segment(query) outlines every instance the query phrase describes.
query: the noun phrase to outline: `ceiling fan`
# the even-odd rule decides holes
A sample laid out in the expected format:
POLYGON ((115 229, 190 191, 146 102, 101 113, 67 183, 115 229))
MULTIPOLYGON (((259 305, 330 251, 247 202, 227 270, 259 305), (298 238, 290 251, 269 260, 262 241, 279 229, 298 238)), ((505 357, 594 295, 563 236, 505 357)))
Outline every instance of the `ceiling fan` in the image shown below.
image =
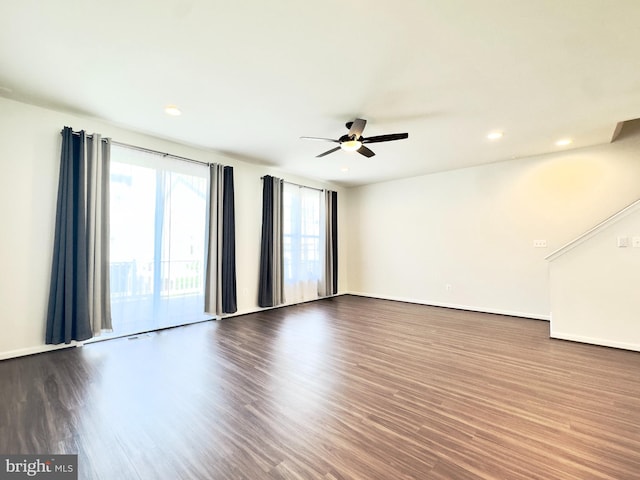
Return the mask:
POLYGON ((341 149, 347 151, 355 151, 367 157, 371 157, 376 154, 363 144, 384 142, 409 138, 407 133, 400 133, 381 135, 369 137, 363 137, 362 133, 367 122, 365 119, 356 118, 356 119, 345 124, 346 128, 349 129, 348 133, 342 136, 338 139, 333 139, 317 137, 299 137, 305 139, 317 140, 338 143, 339 146, 317 155, 316 158, 322 157, 329 154, 337 151, 341 149))

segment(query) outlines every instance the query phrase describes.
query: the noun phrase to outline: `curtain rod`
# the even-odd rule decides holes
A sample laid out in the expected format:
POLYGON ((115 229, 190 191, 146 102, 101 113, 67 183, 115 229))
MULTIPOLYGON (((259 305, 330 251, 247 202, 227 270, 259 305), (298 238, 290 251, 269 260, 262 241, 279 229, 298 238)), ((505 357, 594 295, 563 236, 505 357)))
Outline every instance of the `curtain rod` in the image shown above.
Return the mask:
POLYGON ((150 153, 158 154, 175 159, 187 162, 199 164, 210 167, 216 163, 205 162, 185 157, 175 155, 168 153, 146 148, 111 140, 111 143, 115 145, 145 152, 150 153))
MULTIPOLYGON (((302 185, 297 183, 292 182, 281 179, 284 182, 282 183, 287 183, 287 184, 296 186, 304 188, 313 189, 313 190, 322 191, 327 190, 325 189, 318 188, 314 187, 311 187, 306 185, 302 185)), ((263 176, 262 175, 261 180, 264 180, 265 176, 263 176)), ((271 177, 274 178, 278 178, 276 177, 271 177)))
MULTIPOLYGON (((187 162, 199 164, 204 165, 210 167, 217 164, 213 163, 205 162, 175 155, 168 153, 155 150, 147 148, 129 144, 122 142, 111 140, 111 144, 132 149, 148 153, 158 154, 164 157, 168 157, 187 162)), ((71 133, 79 137, 80 133, 75 131, 71 133)), ((91 134, 86 134, 87 138, 91 138, 94 136, 91 134)), ((102 141, 106 141, 105 137, 102 141)))

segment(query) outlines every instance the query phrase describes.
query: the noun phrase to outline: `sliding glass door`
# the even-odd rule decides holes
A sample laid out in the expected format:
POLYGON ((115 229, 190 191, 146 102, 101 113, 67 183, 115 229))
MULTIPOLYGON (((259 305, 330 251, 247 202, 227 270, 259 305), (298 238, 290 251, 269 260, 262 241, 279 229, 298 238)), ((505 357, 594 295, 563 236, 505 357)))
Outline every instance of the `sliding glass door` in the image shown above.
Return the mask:
POLYGON ((204 313, 205 228, 208 191, 208 168, 203 165, 193 164, 125 147, 113 146, 111 155, 110 228, 111 297, 114 335, 124 335, 189 323, 209 318, 204 313))

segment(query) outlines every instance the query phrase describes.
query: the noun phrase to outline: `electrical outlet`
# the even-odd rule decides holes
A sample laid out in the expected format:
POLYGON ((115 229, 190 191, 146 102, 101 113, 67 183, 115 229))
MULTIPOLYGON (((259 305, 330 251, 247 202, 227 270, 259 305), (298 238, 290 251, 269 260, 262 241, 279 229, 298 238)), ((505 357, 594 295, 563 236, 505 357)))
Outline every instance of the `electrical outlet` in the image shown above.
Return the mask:
POLYGON ((618 236, 617 239, 617 247, 622 247, 620 248, 629 247, 629 237, 625 236, 618 236))
POLYGON ((635 248, 640 248, 640 236, 636 236, 632 237, 632 246, 635 248))
POLYGON ((547 241, 543 239, 533 240, 533 247, 536 248, 546 248, 547 246, 547 241))

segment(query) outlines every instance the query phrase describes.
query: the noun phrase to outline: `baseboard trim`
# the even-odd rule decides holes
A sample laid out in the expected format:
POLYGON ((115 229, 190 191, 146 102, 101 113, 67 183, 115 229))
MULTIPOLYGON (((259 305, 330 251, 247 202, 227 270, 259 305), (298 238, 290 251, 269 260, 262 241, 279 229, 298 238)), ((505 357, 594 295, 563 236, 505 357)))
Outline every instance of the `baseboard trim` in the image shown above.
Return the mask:
POLYGON ((522 318, 539 320, 550 321, 550 315, 544 315, 506 310, 498 309, 491 309, 481 308, 465 305, 436 302, 431 302, 403 297, 370 294, 361 292, 346 292, 346 294, 350 295, 387 300, 431 306, 484 313, 518 317, 522 318))
POLYGON ((285 303, 269 307, 256 307, 231 314, 224 314, 216 318, 216 320, 223 320, 228 318, 232 318, 266 311, 276 309, 303 304, 340 296, 344 295, 349 293, 340 292, 339 293, 316 298, 300 302, 285 303))
MULTIPOLYGON (((80 347, 84 345, 89 345, 100 342, 118 339, 128 337, 134 335, 139 335, 184 326, 192 325, 193 323, 182 325, 175 325, 157 330, 143 332, 139 332, 135 334, 130 333, 119 336, 114 336, 107 338, 97 336, 84 342, 79 342, 73 341, 69 344, 53 345, 38 345, 24 348, 5 351, 0 351, 0 361, 63 349, 68 348, 80 347)), ((209 320, 204 320, 194 323, 200 323, 210 321, 221 320, 260 312, 277 308, 292 306, 338 296, 346 294, 343 292, 338 292, 340 293, 328 296, 297 303, 290 303, 279 305, 272 307, 258 307, 239 312, 232 314, 226 314, 222 316, 216 316, 209 320)))
MULTIPOLYGON (((217 317, 213 320, 219 320, 257 313, 273 309, 286 307, 344 295, 350 295, 394 301, 446 308, 517 317, 532 319, 550 321, 550 316, 511 311, 496 309, 480 309, 476 307, 464 305, 435 302, 431 302, 403 297, 375 295, 362 292, 348 291, 343 291, 336 294, 311 300, 304 302, 283 304, 272 307, 258 307, 235 313, 217 317)), ((0 353, 0 361, 4 360, 62 349, 82 346, 85 342, 71 342, 70 344, 54 345, 41 345, 1 352, 0 353)), ((109 340, 122 337, 114 337, 102 339, 97 337, 86 342, 88 344, 109 340)), ((629 349, 628 347, 618 347, 629 349)))
POLYGON ((640 345, 636 344, 628 343, 594 337, 590 337, 559 332, 550 331, 550 337, 555 339, 564 340, 581 343, 606 347, 640 352, 640 345))
POLYGON ((83 345, 77 342, 73 342, 69 344, 53 345, 41 345, 35 346, 12 350, 8 351, 0 352, 0 361, 15 358, 53 351, 69 348, 74 348, 83 345))

